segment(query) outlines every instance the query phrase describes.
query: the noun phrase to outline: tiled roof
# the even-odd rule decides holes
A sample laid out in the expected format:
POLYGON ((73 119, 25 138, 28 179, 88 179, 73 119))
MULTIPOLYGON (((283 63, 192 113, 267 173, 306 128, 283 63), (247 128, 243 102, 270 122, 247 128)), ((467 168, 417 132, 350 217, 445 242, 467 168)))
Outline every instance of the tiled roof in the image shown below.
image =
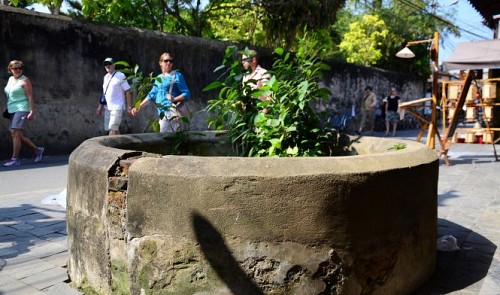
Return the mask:
POLYGON ((493 29, 495 26, 493 17, 496 15, 500 15, 500 0, 468 0, 471 4, 484 18, 485 19, 488 26, 489 27, 493 29))

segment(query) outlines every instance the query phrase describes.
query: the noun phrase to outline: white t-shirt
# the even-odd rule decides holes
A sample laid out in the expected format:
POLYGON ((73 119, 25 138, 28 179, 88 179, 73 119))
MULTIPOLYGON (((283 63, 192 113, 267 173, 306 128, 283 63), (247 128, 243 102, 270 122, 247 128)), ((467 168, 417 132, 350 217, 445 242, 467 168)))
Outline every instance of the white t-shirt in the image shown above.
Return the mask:
MULTIPOLYGON (((263 68, 259 65, 257 65, 256 70, 251 73, 249 73, 243 77, 242 82, 244 83, 248 83, 252 89, 256 89, 259 86, 255 84, 247 81, 254 80, 263 84, 272 77, 271 76, 271 75, 267 73, 267 70, 263 68)), ((258 85, 261 86, 263 85, 258 85)))
POLYGON ((126 110, 127 107, 125 97, 125 91, 129 90, 130 86, 126 79, 126 76, 122 73, 116 70, 114 75, 109 73, 104 76, 103 87, 103 92, 105 94, 107 105, 106 105, 108 110, 126 110), (107 86, 109 82, 109 87, 107 86))

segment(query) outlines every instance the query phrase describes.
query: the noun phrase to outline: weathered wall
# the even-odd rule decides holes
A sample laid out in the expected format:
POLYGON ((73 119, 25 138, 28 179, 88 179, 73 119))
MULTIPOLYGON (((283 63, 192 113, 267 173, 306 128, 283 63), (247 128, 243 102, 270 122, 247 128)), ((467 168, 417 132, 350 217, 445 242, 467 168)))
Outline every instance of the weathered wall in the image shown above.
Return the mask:
MULTIPOLYGON (((36 120, 29 125, 25 132, 36 144, 45 146, 47 154, 68 153, 86 139, 104 134, 102 126, 102 117, 96 117, 95 112, 98 98, 102 88, 102 79, 105 72, 101 62, 105 57, 112 56, 117 60, 124 60, 133 65, 138 64, 144 73, 159 72, 157 60, 160 54, 166 51, 173 53, 176 57, 175 65, 184 75, 191 89, 193 98, 190 109, 197 111, 204 107, 209 97, 201 89, 216 78, 213 69, 220 65, 224 50, 228 43, 197 38, 115 26, 102 25, 13 8, 0 4, 0 66, 5 69, 11 59, 21 59, 25 64, 25 74, 32 80, 36 105, 36 120)), ((419 98, 423 92, 423 82, 409 75, 366 68, 343 64, 332 63, 332 72, 327 75, 325 82, 332 90, 332 100, 326 107, 334 107, 339 111, 348 107, 352 100, 359 106, 365 85, 373 85, 376 94, 380 97, 388 93, 390 86, 396 86, 404 99, 419 98)), ((138 118, 132 119, 127 117, 121 129, 122 133, 137 133, 144 132, 148 119, 155 114, 151 106, 147 112, 141 112, 138 118)), ((3 119, 0 122, 0 159, 8 157, 11 152, 11 141, 7 129, 7 121, 3 119)), ((193 125, 194 129, 201 130, 206 129, 203 112, 195 116, 193 125)), ((9 75, 6 71, 0 71, 0 87, 5 87, 9 75)), ((0 94, 0 106, 5 108, 5 95, 0 94)), ((270 67, 269 55, 264 58, 264 66, 270 67)), ((22 156, 32 156, 25 150, 22 156)))
MULTIPOLYGON (((67 210, 69 259, 68 272, 74 286, 92 288, 100 294, 141 294, 141 289, 150 294, 409 294, 426 281, 433 272, 436 263, 437 185, 439 162, 435 153, 424 145, 413 141, 405 141, 406 149, 390 150, 393 145, 403 143, 400 139, 362 137, 352 143, 352 149, 360 155, 339 157, 258 158, 155 155, 142 152, 145 147, 166 145, 162 134, 135 134, 112 137, 101 137, 87 140, 72 153, 69 160, 67 210)), ((221 137, 206 132, 200 138, 215 145, 221 137)))

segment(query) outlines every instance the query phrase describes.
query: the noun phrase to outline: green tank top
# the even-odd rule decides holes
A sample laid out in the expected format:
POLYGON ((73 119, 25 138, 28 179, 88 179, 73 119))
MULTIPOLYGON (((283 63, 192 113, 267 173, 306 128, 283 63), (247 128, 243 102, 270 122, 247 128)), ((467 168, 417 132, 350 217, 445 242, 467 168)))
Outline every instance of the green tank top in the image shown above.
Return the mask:
MULTIPOLYGON (((29 107, 28 98, 22 86, 22 81, 24 81, 26 77, 24 75, 19 77, 18 81, 15 84, 11 85, 8 83, 4 90, 7 97, 7 108, 10 113, 21 112, 29 112, 29 107)), ((14 79, 11 76, 10 79, 14 79)))

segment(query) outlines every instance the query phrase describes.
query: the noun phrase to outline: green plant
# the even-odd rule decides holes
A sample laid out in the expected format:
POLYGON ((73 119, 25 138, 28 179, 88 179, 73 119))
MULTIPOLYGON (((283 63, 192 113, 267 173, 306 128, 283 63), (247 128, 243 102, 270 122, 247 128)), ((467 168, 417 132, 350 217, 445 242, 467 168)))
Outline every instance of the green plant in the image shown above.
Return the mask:
POLYGON ((406 148, 406 144, 402 143, 397 143, 399 144, 396 144, 387 150, 401 150, 406 148))
MULTIPOLYGON (((204 91, 219 89, 218 98, 209 100, 206 110, 210 115, 208 119, 209 127, 219 130, 227 130, 228 136, 240 155, 247 156, 329 156, 333 154, 339 143, 337 134, 321 126, 322 116, 313 109, 312 105, 315 101, 328 98, 331 92, 327 89, 320 87, 319 82, 323 70, 329 70, 328 66, 309 52, 300 49, 293 55, 278 47, 274 52, 276 57, 270 79, 261 87, 253 89, 247 84, 242 84, 242 79, 245 73, 239 58, 241 54, 249 55, 248 49, 238 52, 236 46, 230 46, 226 48, 222 64, 215 71, 225 70, 218 80, 211 83, 205 87, 204 91), (261 101, 261 96, 268 96, 269 100, 261 101)), ((299 43, 304 41, 304 37, 299 43)))

